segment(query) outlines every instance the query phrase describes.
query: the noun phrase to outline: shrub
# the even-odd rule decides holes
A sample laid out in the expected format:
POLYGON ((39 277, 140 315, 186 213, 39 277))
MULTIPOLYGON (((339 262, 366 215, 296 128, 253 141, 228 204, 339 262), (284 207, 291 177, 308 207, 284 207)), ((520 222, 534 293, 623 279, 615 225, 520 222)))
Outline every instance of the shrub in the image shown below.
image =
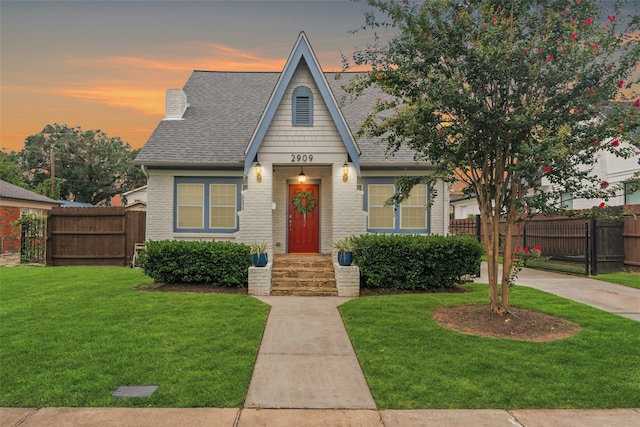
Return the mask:
POLYGON ((354 261, 360 268, 362 280, 360 285, 367 288, 381 288, 415 290, 426 290, 450 287, 460 282, 463 276, 475 274, 479 271, 483 247, 474 237, 456 236, 385 235, 376 234, 374 235, 363 235, 354 239, 354 261))
POLYGON ((214 242, 165 240, 166 241, 148 241, 140 256, 141 266, 145 274, 153 278, 155 282, 174 283, 205 283, 231 287, 246 287, 248 283, 248 269, 251 265, 250 250, 247 245, 228 242, 214 242))

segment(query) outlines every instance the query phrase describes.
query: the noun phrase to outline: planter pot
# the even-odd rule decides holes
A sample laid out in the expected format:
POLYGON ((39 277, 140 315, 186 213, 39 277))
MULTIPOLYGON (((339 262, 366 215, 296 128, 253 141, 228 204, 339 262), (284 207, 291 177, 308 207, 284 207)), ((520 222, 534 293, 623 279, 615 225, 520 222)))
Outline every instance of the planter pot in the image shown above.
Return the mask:
POLYGON ((252 257, 252 261, 254 266, 259 267, 263 267, 267 265, 268 261, 268 257, 267 253, 262 253, 260 254, 253 254, 252 257))
POLYGON ((339 251, 337 255, 337 257, 339 265, 344 266, 348 266, 352 264, 353 258, 353 253, 351 252, 339 251))

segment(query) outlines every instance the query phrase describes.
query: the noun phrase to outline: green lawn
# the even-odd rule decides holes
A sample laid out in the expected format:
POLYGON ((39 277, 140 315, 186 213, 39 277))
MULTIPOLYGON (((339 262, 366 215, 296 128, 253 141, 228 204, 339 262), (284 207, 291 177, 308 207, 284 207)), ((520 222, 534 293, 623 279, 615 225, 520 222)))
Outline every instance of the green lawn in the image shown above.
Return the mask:
POLYGON ((0 271, 0 407, 50 406, 239 407, 243 405, 269 310, 268 306, 251 297, 241 295, 141 292, 134 289, 137 285, 151 282, 140 271, 126 268, 2 267, 0 271), (151 398, 117 399, 110 395, 119 385, 160 385, 151 398))
POLYGON ((638 289, 640 289, 640 273, 620 272, 621 273, 616 273, 600 274, 596 276, 592 276, 593 279, 595 279, 626 286, 638 289))
POLYGON ((512 291, 512 301, 514 305, 549 313, 578 322, 584 328, 576 336, 549 343, 537 343, 473 336, 444 329, 433 320, 431 311, 441 306, 471 304, 488 304, 487 285, 467 285, 474 292, 458 294, 427 294, 363 297, 352 300, 340 307, 340 311, 377 405, 382 409, 449 408, 640 408, 640 323, 526 287, 515 287, 512 291))

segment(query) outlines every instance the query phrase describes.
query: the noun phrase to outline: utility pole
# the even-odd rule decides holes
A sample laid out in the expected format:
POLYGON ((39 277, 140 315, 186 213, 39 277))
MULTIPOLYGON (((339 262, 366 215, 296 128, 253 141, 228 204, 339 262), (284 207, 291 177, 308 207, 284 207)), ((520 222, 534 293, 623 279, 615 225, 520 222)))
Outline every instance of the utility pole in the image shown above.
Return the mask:
POLYGON ((56 199, 55 184, 55 157, 53 144, 50 148, 50 171, 51 175, 50 184, 51 185, 50 190, 51 188, 50 196, 52 199, 56 199))

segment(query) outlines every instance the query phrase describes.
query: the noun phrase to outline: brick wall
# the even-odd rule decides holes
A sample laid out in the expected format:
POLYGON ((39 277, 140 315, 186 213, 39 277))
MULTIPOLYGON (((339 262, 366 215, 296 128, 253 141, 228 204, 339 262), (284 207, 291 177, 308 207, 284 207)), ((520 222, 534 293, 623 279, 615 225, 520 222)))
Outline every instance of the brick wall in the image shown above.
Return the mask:
POLYGON ((0 253, 20 253, 20 231, 19 227, 14 226, 13 223, 20 218, 20 208, 9 206, 0 206, 1 231, 0 240, 0 253))

